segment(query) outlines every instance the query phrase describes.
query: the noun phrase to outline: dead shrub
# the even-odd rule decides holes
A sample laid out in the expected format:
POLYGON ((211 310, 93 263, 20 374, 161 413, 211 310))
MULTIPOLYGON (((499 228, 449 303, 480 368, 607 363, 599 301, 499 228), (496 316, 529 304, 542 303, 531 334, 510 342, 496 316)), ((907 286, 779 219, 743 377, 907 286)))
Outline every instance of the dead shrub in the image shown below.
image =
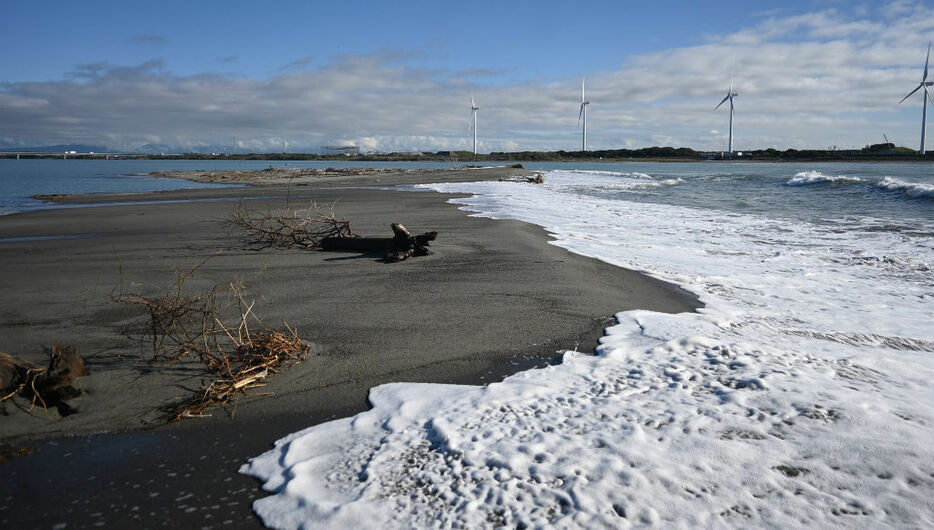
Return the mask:
POLYGON ((320 210, 316 204, 304 209, 287 208, 280 211, 274 211, 268 208, 264 211, 250 210, 240 203, 235 211, 226 221, 228 227, 237 232, 246 243, 261 248, 290 248, 294 247, 307 248, 316 248, 322 239, 328 237, 354 237, 350 221, 337 218, 333 211, 333 205, 327 212, 320 210))
POLYGON ((188 399, 170 408, 168 421, 175 421, 182 418, 203 416, 208 408, 228 403, 232 398, 264 385, 267 377, 301 361, 309 349, 307 342, 300 338, 297 332, 284 323, 285 331, 268 328, 253 312, 254 302, 247 303, 243 294, 243 284, 237 281, 202 292, 190 293, 184 284, 204 265, 204 261, 188 272, 176 271, 176 281, 163 296, 148 297, 137 294, 123 294, 114 297, 115 302, 143 306, 149 313, 140 341, 150 340, 153 348, 152 359, 172 363, 190 355, 198 358, 214 379, 188 399))

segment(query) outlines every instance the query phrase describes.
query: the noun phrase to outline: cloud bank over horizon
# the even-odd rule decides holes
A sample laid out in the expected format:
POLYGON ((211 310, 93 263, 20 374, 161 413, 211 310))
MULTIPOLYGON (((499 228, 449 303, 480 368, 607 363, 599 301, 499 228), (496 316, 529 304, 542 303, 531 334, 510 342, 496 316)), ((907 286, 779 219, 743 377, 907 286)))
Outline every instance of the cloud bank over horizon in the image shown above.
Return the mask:
MULTIPOLYGON (((115 150, 133 150, 146 143, 187 151, 206 151, 236 143, 238 151, 277 152, 287 144, 290 151, 311 151, 329 143, 354 143, 366 151, 427 151, 469 149, 473 138, 467 132, 470 90, 478 100, 480 151, 578 150, 581 131, 577 124, 581 78, 561 77, 503 81, 502 72, 419 68, 407 50, 340 57, 318 67, 310 55, 298 61, 284 61, 279 71, 261 79, 230 73, 175 74, 168 60, 157 58, 135 65, 80 63, 54 81, 0 82, 0 147, 78 143, 102 145, 115 150)), ((727 34, 706 36, 704 43, 629 56, 621 49, 618 69, 588 73, 588 148, 593 149, 635 148, 662 145, 709 150, 725 149, 728 111, 714 108, 726 91, 733 68, 736 92, 735 143, 737 149, 857 147, 882 141, 883 132, 895 143, 917 149, 920 132, 920 93, 899 106, 898 101, 920 82, 926 45, 934 34, 934 10, 921 3, 896 2, 858 13, 829 10, 786 16, 762 16, 758 24, 727 34)), ((164 37, 153 34, 138 37, 156 52, 164 37)))

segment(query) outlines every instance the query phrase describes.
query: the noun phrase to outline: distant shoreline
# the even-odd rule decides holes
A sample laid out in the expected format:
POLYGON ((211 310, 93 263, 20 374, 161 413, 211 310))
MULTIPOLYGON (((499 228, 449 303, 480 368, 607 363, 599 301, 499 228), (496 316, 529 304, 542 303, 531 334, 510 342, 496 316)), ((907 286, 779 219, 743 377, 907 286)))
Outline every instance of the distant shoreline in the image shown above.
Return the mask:
POLYGON ((934 153, 922 155, 911 149, 890 144, 874 144, 861 149, 843 150, 789 149, 781 151, 772 148, 737 152, 732 154, 721 151, 698 151, 688 148, 660 147, 590 151, 550 151, 494 152, 486 154, 476 154, 466 151, 406 152, 341 155, 326 155, 310 153, 243 153, 225 154, 203 153, 145 153, 93 152, 0 152, 0 159, 58 159, 169 160, 239 160, 375 162, 450 162, 455 165, 526 162, 547 162, 562 163, 585 162, 591 163, 636 162, 699 162, 706 161, 729 162, 934 162, 934 153))

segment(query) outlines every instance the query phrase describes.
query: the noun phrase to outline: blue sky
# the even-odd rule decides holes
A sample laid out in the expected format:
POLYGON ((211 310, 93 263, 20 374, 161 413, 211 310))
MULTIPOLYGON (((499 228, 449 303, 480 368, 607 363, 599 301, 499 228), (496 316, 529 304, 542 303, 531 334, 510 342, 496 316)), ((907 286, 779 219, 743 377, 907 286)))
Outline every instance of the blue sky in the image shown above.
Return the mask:
POLYGON ((38 81, 62 78, 77 65, 104 62, 116 65, 135 65, 160 56, 175 75, 190 75, 206 72, 229 73, 260 79, 281 74, 285 68, 318 68, 342 56, 396 51, 407 64, 432 69, 490 71, 483 81, 493 83, 540 77, 578 76, 619 66, 628 55, 702 42, 707 34, 719 34, 750 24, 769 12, 799 12, 814 2, 789 2, 780 11, 750 2, 724 1, 714 5, 701 2, 601 2, 582 7, 566 1, 524 2, 452 2, 430 1, 394 2, 254 2, 233 1, 163 2, 143 7, 124 2, 15 2, 12 15, 0 19, 0 45, 7 50, 20 50, 0 63, 0 79, 7 81, 38 81))
POLYGON ((188 150, 228 145, 235 135, 245 150, 280 149, 283 141, 300 151, 337 139, 378 150, 427 150, 468 148, 466 100, 473 89, 480 105, 481 150, 578 149, 580 130, 576 128, 580 77, 589 78, 589 147, 597 149, 668 144, 713 150, 725 144, 726 114, 712 111, 726 89, 732 63, 737 71, 736 143, 739 148, 829 146, 849 147, 879 141, 883 128, 896 143, 915 147, 920 131, 920 96, 899 107, 896 102, 919 82, 926 44, 934 35, 932 2, 844 2, 815 0, 792 2, 432 2, 165 2, 140 7, 127 2, 10 2, 0 20, 0 46, 8 51, 0 65, 0 146, 79 142, 119 147, 151 143, 188 150))

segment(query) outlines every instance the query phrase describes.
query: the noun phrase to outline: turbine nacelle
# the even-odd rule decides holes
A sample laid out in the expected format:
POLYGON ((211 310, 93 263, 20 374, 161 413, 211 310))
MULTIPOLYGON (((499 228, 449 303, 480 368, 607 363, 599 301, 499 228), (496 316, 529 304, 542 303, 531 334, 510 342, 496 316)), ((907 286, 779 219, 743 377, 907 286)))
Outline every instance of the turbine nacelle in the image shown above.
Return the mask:
POLYGON ((722 104, 729 100, 732 107, 732 99, 738 96, 739 94, 735 92, 729 91, 728 91, 726 95, 718 104, 715 108, 715 110, 719 109, 722 104))
POLYGON ((581 121, 585 108, 585 106, 589 105, 591 103, 588 101, 582 101, 580 104, 580 110, 579 114, 578 125, 580 125, 581 121))

